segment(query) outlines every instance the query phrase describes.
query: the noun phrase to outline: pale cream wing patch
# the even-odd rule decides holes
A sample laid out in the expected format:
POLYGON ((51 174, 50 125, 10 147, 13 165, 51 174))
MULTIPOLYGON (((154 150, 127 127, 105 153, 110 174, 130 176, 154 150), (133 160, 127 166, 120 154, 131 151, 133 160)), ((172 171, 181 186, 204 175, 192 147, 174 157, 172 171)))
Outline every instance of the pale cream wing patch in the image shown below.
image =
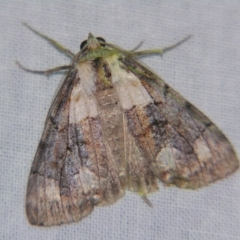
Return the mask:
POLYGON ((119 99, 123 110, 128 110, 136 106, 144 106, 148 104, 153 102, 152 98, 151 97, 146 90, 142 85, 140 80, 131 72, 128 72, 120 66, 118 60, 114 58, 109 58, 108 60, 107 58, 108 64, 109 64, 112 71, 112 82, 118 94, 119 99))

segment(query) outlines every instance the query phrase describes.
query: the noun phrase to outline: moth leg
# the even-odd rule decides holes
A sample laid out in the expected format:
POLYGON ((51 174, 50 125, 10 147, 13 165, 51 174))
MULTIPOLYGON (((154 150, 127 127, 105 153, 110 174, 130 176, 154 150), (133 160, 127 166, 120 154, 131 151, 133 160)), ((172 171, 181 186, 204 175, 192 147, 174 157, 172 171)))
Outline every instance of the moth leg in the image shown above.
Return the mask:
POLYGON ((70 69, 71 66, 70 65, 66 65, 57 67, 51 69, 40 71, 42 70, 38 71, 40 70, 33 70, 26 68, 23 66, 17 61, 16 60, 16 64, 22 69, 28 72, 39 74, 42 74, 49 75, 56 72, 64 70, 70 69))
POLYGON ((133 57, 137 57, 149 55, 158 54, 162 55, 162 54, 175 48, 182 44, 188 40, 193 36, 191 35, 188 36, 180 41, 170 46, 166 47, 162 49, 156 49, 140 51, 136 52, 131 52, 130 50, 130 56, 133 57))
POLYGON ((32 31, 33 32, 41 37, 46 40, 58 50, 61 52, 62 52, 66 55, 72 59, 75 55, 75 54, 70 51, 70 50, 66 48, 58 42, 55 40, 40 32, 36 30, 27 24, 28 23, 23 22, 22 24, 32 31))
POLYGON ((141 47, 143 43, 143 41, 141 41, 138 45, 131 50, 128 52, 130 52, 134 53, 137 49, 141 47))
POLYGON ((153 206, 151 202, 147 197, 146 195, 143 195, 141 196, 143 200, 148 206, 152 208, 153 206))

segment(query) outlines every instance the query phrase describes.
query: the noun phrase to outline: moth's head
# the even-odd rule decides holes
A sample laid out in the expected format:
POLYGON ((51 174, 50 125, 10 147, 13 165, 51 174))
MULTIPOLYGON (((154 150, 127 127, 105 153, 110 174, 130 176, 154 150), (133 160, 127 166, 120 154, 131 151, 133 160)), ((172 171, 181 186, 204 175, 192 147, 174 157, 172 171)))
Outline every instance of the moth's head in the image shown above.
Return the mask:
POLYGON ((80 46, 81 51, 82 50, 84 49, 93 50, 99 48, 100 46, 104 46, 105 41, 106 42, 103 38, 99 37, 95 37, 90 33, 89 32, 88 39, 83 41, 80 46))

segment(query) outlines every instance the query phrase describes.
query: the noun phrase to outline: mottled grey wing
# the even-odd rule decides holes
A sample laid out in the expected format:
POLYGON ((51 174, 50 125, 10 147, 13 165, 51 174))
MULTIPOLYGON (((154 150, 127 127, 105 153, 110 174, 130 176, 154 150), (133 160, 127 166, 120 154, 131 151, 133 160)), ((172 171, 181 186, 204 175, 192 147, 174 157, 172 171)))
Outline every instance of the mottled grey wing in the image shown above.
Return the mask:
POLYGON ((150 71, 133 59, 127 58, 120 59, 124 65, 137 76, 153 100, 153 102, 145 106, 136 106, 126 112, 129 130, 136 140, 138 146, 145 156, 149 163, 149 165, 154 173, 161 181, 167 185, 175 185, 182 188, 198 188, 225 177, 234 172, 239 166, 239 162, 233 149, 228 140, 220 130, 202 113, 171 88, 163 81, 157 77, 150 71))
POLYGON ((86 117, 79 122, 75 121, 75 116, 69 116, 70 112, 74 114, 79 111, 77 103, 79 96, 73 94, 74 89, 79 88, 80 80, 75 69, 71 69, 62 86, 49 112, 46 122, 45 128, 36 153, 29 176, 26 199, 26 213, 31 224, 48 226, 77 221, 90 214, 93 209, 94 205, 103 205, 113 203, 124 194, 120 181, 116 172, 109 151, 104 144, 103 134, 99 118, 98 117, 86 117), (69 122, 71 118, 74 123, 69 122))
POLYGON ((31 169, 28 182, 26 200, 26 212, 30 223, 36 225, 50 225, 73 221, 72 217, 72 213, 78 211, 73 201, 74 201, 70 193, 69 184, 67 180, 69 168, 71 167, 69 151, 67 150, 69 143, 68 135, 69 131, 68 121, 69 115, 69 101, 74 82, 76 78, 76 71, 68 75, 57 96, 49 112, 46 122, 45 128, 40 141, 31 169))

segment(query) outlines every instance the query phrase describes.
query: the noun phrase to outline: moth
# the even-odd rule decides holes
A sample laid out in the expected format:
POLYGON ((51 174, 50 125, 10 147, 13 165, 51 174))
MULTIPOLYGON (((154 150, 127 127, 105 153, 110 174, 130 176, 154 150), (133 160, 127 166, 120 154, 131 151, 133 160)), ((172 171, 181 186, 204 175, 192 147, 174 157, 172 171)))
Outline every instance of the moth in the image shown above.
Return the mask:
POLYGON ((72 61, 70 65, 59 67, 45 71, 38 71, 30 70, 17 63, 22 69, 35 73, 43 73, 48 74, 62 70, 68 70, 66 77, 48 113, 44 129, 31 169, 27 187, 26 202, 26 212, 30 223, 34 225, 48 226, 79 221, 91 213, 94 207, 112 204, 124 195, 126 189, 137 193, 150 205, 147 195, 158 190, 158 183, 159 179, 166 187, 174 185, 180 188, 196 189, 226 177, 238 169, 239 162, 233 148, 228 140, 212 121, 174 90, 170 86, 140 63, 137 58, 151 54, 161 54, 184 42, 186 39, 170 47, 163 49, 140 51, 127 51, 91 34, 81 45, 81 49, 76 55, 54 40, 37 31, 25 23, 29 29, 47 40, 59 50, 71 57, 72 61))

